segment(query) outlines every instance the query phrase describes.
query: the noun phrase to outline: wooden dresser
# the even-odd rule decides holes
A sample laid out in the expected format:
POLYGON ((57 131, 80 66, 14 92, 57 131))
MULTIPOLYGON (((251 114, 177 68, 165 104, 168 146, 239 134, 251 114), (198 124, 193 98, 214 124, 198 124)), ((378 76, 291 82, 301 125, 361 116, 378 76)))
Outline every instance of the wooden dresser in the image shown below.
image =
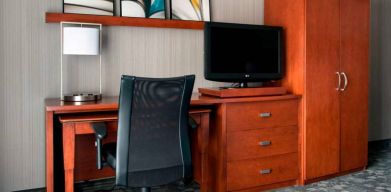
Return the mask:
POLYGON ((286 95, 282 96, 240 98, 222 99, 222 102, 216 106, 216 111, 211 122, 212 126, 210 134, 209 156, 211 173, 210 180, 211 191, 219 192, 228 191, 256 191, 296 184, 299 177, 298 114, 299 97, 292 95, 286 95))

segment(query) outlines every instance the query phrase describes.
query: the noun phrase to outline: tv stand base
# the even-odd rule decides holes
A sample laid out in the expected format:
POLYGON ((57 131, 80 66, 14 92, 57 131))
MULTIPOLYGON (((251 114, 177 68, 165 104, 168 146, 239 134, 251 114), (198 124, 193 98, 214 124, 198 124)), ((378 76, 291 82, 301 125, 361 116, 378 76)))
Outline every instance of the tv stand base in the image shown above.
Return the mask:
POLYGON ((226 89, 218 88, 200 88, 198 89, 199 91, 202 95, 218 97, 223 98, 246 97, 268 96, 279 95, 283 95, 287 94, 287 90, 283 87, 259 87, 257 88, 230 88, 226 89))

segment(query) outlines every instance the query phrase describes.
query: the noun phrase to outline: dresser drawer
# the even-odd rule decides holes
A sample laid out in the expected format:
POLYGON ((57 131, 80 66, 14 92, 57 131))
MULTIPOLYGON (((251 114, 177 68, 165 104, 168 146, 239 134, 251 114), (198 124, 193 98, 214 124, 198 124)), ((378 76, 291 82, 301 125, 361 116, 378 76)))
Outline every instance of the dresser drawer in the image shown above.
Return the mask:
POLYGON ((298 117, 298 100, 282 100, 278 101, 251 102, 243 103, 232 103, 227 105, 227 130, 230 131, 247 130, 252 129, 265 128, 286 126, 297 125, 298 117))
POLYGON ((230 162, 227 165, 227 185, 228 191, 240 190, 264 185, 298 179, 298 153, 293 153, 291 154, 283 155, 263 158, 259 159, 230 162))
POLYGON ((298 148, 298 133, 297 126, 287 126, 289 127, 268 128, 256 129, 258 130, 240 131, 227 133, 227 155, 228 161, 251 159, 265 157, 275 155, 297 152, 298 148))

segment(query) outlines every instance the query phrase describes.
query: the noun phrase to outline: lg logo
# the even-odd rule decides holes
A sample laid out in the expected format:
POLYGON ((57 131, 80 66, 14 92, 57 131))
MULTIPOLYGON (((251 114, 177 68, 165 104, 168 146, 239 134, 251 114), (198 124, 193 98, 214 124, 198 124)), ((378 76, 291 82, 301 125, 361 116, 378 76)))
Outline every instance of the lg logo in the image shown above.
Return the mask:
POLYGON ((245 74, 245 78, 250 78, 250 75, 249 74, 245 74))

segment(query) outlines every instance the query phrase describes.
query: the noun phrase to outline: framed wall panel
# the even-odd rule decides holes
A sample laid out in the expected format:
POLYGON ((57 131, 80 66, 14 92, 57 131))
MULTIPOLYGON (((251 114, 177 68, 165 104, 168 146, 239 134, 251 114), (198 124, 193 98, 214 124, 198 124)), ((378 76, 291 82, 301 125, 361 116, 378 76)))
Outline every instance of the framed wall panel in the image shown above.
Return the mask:
POLYGON ((84 14, 99 15, 106 15, 113 16, 114 14, 114 5, 113 0, 63 0, 63 12, 66 13, 84 14))
POLYGON ((171 0, 171 19, 178 20, 184 20, 203 21, 210 21, 210 4, 209 0, 171 0))
POLYGON ((165 19, 166 17, 166 1, 164 0, 121 0, 121 16, 126 17, 135 17, 148 18, 152 18, 165 19))

